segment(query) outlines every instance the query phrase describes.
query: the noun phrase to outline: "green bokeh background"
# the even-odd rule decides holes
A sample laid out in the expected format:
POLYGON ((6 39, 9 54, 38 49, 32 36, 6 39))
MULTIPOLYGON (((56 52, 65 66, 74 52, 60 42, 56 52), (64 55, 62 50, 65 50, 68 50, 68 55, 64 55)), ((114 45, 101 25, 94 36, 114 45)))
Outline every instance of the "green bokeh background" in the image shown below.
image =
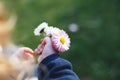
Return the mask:
POLYGON ((35 49, 39 43, 40 37, 35 37, 33 33, 34 28, 44 21, 49 23, 49 25, 57 26, 58 27, 67 31, 70 36, 71 40, 71 49, 63 54, 61 54, 63 58, 67 59, 72 62, 74 70, 81 79, 82 80, 120 80, 120 28, 120 0, 3 0, 7 2, 9 6, 11 6, 18 16, 18 20, 15 31, 14 32, 14 41, 18 44, 27 46, 33 49, 35 49), (68 26, 72 23, 76 23, 79 27, 79 28, 78 32, 73 33, 68 30, 68 26))

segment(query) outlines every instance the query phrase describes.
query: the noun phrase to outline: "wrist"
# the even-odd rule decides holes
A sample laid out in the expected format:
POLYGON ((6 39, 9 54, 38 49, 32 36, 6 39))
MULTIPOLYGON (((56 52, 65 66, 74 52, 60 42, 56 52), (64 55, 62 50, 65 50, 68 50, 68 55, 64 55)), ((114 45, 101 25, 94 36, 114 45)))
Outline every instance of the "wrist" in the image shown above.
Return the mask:
POLYGON ((39 64, 46 65, 52 61, 58 58, 59 57, 61 57, 56 53, 54 53, 44 58, 39 64))
POLYGON ((40 63, 47 57, 53 54, 56 54, 54 52, 52 53, 46 54, 42 53, 38 58, 38 63, 40 63))

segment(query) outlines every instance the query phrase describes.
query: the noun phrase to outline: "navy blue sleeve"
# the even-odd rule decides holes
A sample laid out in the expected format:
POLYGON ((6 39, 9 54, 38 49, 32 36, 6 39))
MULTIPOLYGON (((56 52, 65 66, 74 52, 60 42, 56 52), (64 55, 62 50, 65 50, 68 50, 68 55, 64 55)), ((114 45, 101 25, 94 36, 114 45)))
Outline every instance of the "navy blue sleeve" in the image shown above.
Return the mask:
POLYGON ((40 80, 80 80, 77 75, 73 72, 71 63, 68 61, 61 58, 60 57, 60 56, 56 54, 53 54, 49 56, 42 61, 39 65, 37 71, 37 75, 39 79, 40 80))

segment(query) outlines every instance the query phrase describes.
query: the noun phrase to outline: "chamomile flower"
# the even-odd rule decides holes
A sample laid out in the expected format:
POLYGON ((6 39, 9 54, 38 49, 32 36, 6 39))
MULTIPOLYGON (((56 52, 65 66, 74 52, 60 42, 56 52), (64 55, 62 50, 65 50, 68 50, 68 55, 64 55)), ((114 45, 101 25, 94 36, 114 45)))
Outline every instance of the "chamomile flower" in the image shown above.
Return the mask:
POLYGON ((44 22, 41 24, 36 28, 35 27, 34 34, 37 36, 39 36, 44 29, 48 27, 48 24, 45 22, 44 22))
POLYGON ((35 35, 40 35, 41 32, 44 32, 46 34, 43 36, 48 37, 52 38, 51 39, 52 45, 54 49, 58 52, 63 52, 68 50, 70 46, 70 39, 67 33, 63 30, 61 30, 58 28, 50 26, 48 26, 48 24, 44 22, 45 23, 40 24, 35 30, 35 32, 34 30, 35 35))
POLYGON ((52 34, 57 33, 61 30, 60 29, 55 27, 49 26, 51 27, 46 27, 44 30, 44 31, 47 37, 48 36, 52 36, 52 34))
POLYGON ((70 46, 70 39, 68 35, 65 31, 61 30, 57 33, 52 34, 51 41, 52 39, 52 45, 55 50, 59 52, 63 52, 68 50, 70 46))

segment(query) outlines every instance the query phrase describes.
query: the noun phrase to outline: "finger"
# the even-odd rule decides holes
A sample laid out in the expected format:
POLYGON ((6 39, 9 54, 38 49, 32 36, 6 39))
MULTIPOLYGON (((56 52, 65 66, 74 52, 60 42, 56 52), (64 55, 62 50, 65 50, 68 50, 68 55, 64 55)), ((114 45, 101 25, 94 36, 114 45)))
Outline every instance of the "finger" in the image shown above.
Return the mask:
POLYGON ((33 59, 34 58, 32 54, 27 53, 23 53, 25 54, 25 59, 30 60, 28 59, 33 59))
POLYGON ((32 57, 30 58, 34 57, 31 55, 34 53, 33 50, 27 47, 24 47, 20 48, 17 52, 16 54, 15 52, 16 57, 18 57, 20 59, 27 59, 28 57, 32 57))
POLYGON ((26 59, 33 58, 33 55, 31 55, 35 52, 31 49, 29 48, 24 48, 24 54, 26 58, 26 59))
POLYGON ((39 49, 39 54, 42 54, 44 48, 46 43, 45 44, 45 40, 43 40, 39 49))
POLYGON ((46 44, 45 39, 43 39, 41 45, 42 47, 46 44))
POLYGON ((22 54, 20 55, 24 54, 24 52, 34 53, 33 52, 33 50, 27 47, 21 47, 23 48, 19 48, 17 52, 17 54, 22 54))
POLYGON ((31 49, 27 48, 28 49, 24 49, 24 53, 34 54, 33 53, 35 52, 31 49))
POLYGON ((41 54, 45 46, 45 40, 43 39, 41 43, 37 48, 36 50, 35 48, 35 54, 41 54))

